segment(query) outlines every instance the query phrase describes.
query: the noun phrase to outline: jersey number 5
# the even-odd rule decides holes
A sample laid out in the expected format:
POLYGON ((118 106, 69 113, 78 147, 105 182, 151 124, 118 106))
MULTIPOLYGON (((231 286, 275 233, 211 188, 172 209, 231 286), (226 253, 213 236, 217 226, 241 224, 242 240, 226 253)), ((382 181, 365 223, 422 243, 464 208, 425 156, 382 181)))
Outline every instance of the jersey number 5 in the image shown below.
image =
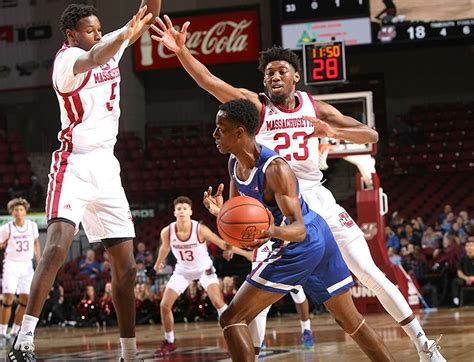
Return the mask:
POLYGON ((113 82, 111 85, 111 92, 110 101, 106 103, 106 107, 108 111, 112 111, 114 106, 114 101, 116 97, 115 88, 116 88, 118 83, 117 82, 113 82))
POLYGON ((187 251, 179 251, 180 256, 182 261, 193 261, 194 259, 193 252, 189 250, 185 250, 187 251))
POLYGON ((294 132, 291 137, 288 133, 279 133, 275 134, 274 139, 276 141, 283 140, 283 144, 277 145, 274 150, 288 161, 290 161, 293 159, 298 161, 302 161, 307 159, 309 155, 309 151, 307 146, 307 142, 304 138, 307 134, 304 132, 294 132), (297 152, 284 152, 289 149, 291 144, 291 143, 291 139, 297 143, 297 152))

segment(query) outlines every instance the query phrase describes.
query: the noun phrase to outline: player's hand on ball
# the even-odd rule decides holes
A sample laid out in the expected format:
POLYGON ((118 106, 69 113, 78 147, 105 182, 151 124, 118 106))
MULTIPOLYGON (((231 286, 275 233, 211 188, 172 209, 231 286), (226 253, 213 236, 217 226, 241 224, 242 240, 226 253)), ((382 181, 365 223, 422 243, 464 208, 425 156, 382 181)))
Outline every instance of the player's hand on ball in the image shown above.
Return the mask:
POLYGON ((257 248, 261 246, 267 242, 273 237, 274 233, 274 219, 272 213, 267 209, 266 208, 267 213, 269 216, 270 221, 270 225, 268 229, 262 230, 260 231, 259 238, 255 239, 255 242, 252 247, 257 248))
POLYGON ((167 48, 175 53, 182 49, 185 45, 187 34, 187 30, 190 24, 189 21, 184 23, 180 31, 175 29, 170 18, 166 15, 164 15, 164 22, 158 17, 155 19, 158 25, 159 26, 153 25, 150 27, 159 35, 152 35, 151 38, 156 41, 162 43, 167 48))
POLYGON ((222 193, 224 189, 224 184, 220 183, 218 187, 216 192, 213 196, 212 194, 212 190, 213 190, 211 186, 209 186, 208 190, 204 192, 203 201, 204 206, 207 208, 210 213, 216 216, 218 215, 221 208, 223 204, 223 198, 222 193))
POLYGON ((137 12, 128 23, 121 34, 125 40, 129 40, 143 33, 144 29, 153 18, 153 14, 149 13, 145 15, 147 9, 146 5, 141 8, 137 12))
POLYGON ((307 116, 303 116, 302 118, 310 122, 313 126, 313 132, 303 138, 306 140, 313 137, 322 138, 326 137, 335 138, 336 134, 336 132, 333 127, 332 127, 327 123, 321 120, 314 117, 307 116))

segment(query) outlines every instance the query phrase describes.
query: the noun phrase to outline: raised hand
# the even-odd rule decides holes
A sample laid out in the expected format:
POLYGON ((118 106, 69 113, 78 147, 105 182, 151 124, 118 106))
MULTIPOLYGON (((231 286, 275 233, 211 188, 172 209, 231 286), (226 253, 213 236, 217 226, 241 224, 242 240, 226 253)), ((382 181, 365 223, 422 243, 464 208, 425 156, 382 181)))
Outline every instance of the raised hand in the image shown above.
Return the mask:
POLYGON ((156 21, 159 26, 153 25, 150 27, 159 35, 152 35, 151 38, 156 41, 163 43, 163 45, 171 51, 176 53, 177 52, 184 47, 186 40, 187 34, 187 30, 190 24, 189 21, 184 23, 180 32, 176 29, 175 29, 170 18, 166 15, 164 15, 164 19, 166 24, 158 17, 156 17, 156 21))
POLYGON ((308 121, 313 125, 314 129, 312 133, 303 138, 308 139, 314 137, 322 138, 327 137, 334 138, 336 132, 333 127, 332 127, 327 123, 321 120, 314 117, 306 116, 302 117, 302 118, 308 121))
POLYGON ((143 33, 145 28, 149 26, 149 22, 152 20, 153 14, 149 13, 145 15, 147 9, 146 5, 141 8, 138 11, 127 24, 124 28, 122 35, 124 40, 128 40, 133 39, 139 36, 143 33))
POLYGON ((224 184, 220 183, 217 190, 213 196, 212 193, 212 188, 213 187, 209 186, 208 190, 204 192, 203 199, 203 203, 210 213, 216 216, 217 216, 223 204, 223 198, 222 193, 224 189, 224 184))

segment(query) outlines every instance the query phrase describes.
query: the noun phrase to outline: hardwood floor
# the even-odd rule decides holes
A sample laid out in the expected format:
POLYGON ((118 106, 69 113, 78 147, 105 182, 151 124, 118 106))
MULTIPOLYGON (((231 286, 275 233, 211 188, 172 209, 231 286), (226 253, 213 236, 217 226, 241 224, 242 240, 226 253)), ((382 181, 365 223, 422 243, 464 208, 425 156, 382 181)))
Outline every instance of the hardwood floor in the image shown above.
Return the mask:
MULTIPOLYGON (((317 345, 314 351, 304 350, 300 344, 300 329, 297 315, 270 319, 268 324, 266 338, 267 349, 259 361, 299 362, 320 361, 369 361, 356 344, 343 332, 328 314, 312 317, 312 325, 317 345)), ((37 329, 36 349, 39 357, 37 361, 117 361, 119 356, 118 336, 117 328, 67 328, 53 327, 37 329)), ((230 361, 226 351, 223 337, 217 322, 204 322, 200 323, 177 324, 175 334, 177 339, 178 349, 166 358, 154 358, 154 352, 164 337, 160 325, 141 326, 137 327, 137 333, 140 355, 146 361, 196 361, 200 362, 217 361, 230 361)), ((466 307, 459 309, 444 309, 428 314, 420 313, 419 317, 429 337, 434 339, 443 334, 440 345, 442 353, 447 360, 461 362, 474 361, 474 307, 466 307)), ((367 314, 366 319, 382 337, 397 361, 410 362, 420 361, 410 340, 387 314, 367 314)), ((4 359, 6 350, 2 350, 0 358, 4 359)))

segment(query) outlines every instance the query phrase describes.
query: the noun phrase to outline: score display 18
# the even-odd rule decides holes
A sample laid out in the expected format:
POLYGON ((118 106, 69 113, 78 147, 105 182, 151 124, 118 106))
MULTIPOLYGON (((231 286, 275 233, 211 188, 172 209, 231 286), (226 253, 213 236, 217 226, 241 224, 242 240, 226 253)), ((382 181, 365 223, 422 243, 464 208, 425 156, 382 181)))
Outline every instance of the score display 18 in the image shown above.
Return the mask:
POLYGON ((303 55, 303 68, 305 84, 310 85, 338 82, 342 82, 346 80, 345 54, 343 42, 332 42, 328 43, 312 43, 304 44, 303 55))

